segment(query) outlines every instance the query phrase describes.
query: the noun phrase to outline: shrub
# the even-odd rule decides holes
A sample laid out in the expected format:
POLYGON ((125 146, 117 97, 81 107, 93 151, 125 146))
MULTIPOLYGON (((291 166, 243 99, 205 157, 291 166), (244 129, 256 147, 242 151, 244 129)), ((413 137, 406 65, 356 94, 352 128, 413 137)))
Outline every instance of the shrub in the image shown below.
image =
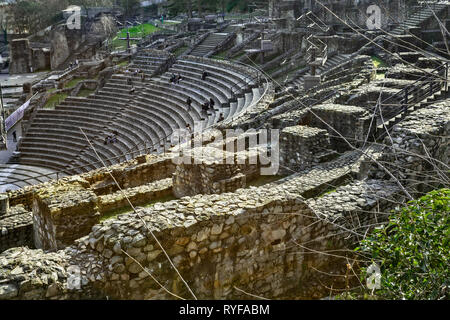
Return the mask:
MULTIPOLYGON (((449 216, 450 208, 449 203, 450 189, 443 189, 430 193, 415 201, 410 202, 408 206, 396 212, 391 216, 387 225, 376 229, 367 239, 362 241, 361 247, 355 250, 371 255, 372 261, 380 265, 381 279, 381 289, 374 291, 377 296, 387 299, 448 299, 450 295, 449 289, 450 281, 450 225, 449 216)), ((367 268, 362 271, 362 277, 367 279, 367 268)))

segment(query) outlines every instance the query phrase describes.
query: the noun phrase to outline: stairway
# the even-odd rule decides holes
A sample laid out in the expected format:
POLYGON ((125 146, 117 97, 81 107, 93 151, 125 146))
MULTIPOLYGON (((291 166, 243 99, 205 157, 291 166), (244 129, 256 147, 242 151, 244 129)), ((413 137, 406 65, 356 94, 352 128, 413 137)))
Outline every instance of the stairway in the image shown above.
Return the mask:
POLYGON ((410 28, 417 28, 421 26, 425 22, 429 19, 434 17, 433 11, 437 15, 447 8, 448 4, 444 3, 429 3, 429 5, 423 4, 419 7, 417 9, 410 17, 406 19, 406 21, 392 31, 391 34, 395 35, 399 35, 406 34, 410 28))
POLYGON ((212 33, 203 40, 190 54, 190 55, 195 56, 204 56, 217 47, 224 41, 225 41, 229 34, 233 32, 234 28, 235 27, 229 26, 219 33, 212 33))
MULTIPOLYGON (((317 75, 319 75, 325 71, 334 68, 334 67, 347 61, 350 55, 346 54, 337 54, 327 60, 325 64, 322 66, 317 68, 317 75)), ((297 88, 302 89, 304 84, 304 77, 308 74, 304 74, 300 76, 300 77, 293 80, 290 83, 288 83, 297 88)))
POLYGON ((63 175, 58 175, 53 171, 48 169, 31 166, 16 164, 0 164, 0 192, 4 192, 7 190, 15 190, 21 188, 25 186, 32 185, 45 182, 51 179, 54 179, 58 177, 62 177, 63 175))
MULTIPOLYGON (((433 86, 433 92, 427 96, 423 98, 423 100, 415 102, 410 104, 405 112, 400 113, 389 119, 385 119, 384 123, 377 125, 376 132, 376 138, 381 140, 387 133, 387 131, 391 130, 394 126, 400 122, 411 113, 422 108, 426 108, 430 105, 448 99, 450 93, 446 89, 443 83, 437 82, 433 86)), ((410 97, 413 98, 414 94, 410 97)))

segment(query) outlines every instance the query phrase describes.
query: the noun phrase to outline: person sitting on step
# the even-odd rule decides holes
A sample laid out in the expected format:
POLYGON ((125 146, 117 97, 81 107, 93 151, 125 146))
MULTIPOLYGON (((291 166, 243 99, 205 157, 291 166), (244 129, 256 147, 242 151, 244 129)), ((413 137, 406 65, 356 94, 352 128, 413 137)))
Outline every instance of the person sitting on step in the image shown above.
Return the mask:
POLYGON ((171 83, 175 83, 176 79, 176 78, 175 74, 172 73, 171 77, 169 82, 171 83))
POLYGON ((204 70, 203 70, 201 79, 204 81, 207 80, 205 79, 209 76, 208 73, 204 70))
POLYGON ((191 110, 191 108, 192 100, 189 96, 186 101, 186 103, 188 107, 188 112, 192 111, 191 110))
POLYGON ((220 122, 226 119, 224 117, 222 112, 219 117, 218 122, 220 122))
POLYGON ((204 113, 208 113, 207 112, 209 108, 209 101, 206 101, 202 106, 202 110, 204 113))
POLYGON ((210 98, 209 103, 211 109, 214 110, 214 107, 215 103, 213 99, 214 98, 210 98))
POLYGON ((178 84, 179 84, 181 80, 183 80, 182 76, 179 74, 178 74, 175 80, 175 83, 178 84))

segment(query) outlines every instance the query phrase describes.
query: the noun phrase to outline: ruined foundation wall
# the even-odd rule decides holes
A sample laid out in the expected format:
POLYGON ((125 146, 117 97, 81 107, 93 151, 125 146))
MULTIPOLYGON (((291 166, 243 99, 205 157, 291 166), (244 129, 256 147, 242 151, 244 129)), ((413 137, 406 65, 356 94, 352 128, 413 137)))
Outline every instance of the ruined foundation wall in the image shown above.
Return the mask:
POLYGON ((32 213, 25 210, 23 206, 19 206, 13 207, 8 211, 8 213, 0 218, 0 253, 12 247, 22 247, 27 246, 33 249, 34 244, 32 237, 33 230, 32 223, 32 213))
POLYGON ((318 153, 326 151, 330 144, 328 134, 326 130, 304 126, 294 126, 283 129, 280 135, 280 170, 281 174, 290 174, 304 170, 318 164, 319 162, 318 153))
MULTIPOLYGON (((320 254, 306 254, 298 244, 307 244, 310 249, 317 251, 344 248, 347 234, 337 233, 336 224, 328 223, 326 219, 317 222, 319 212, 324 218, 328 209, 319 203, 305 203, 302 198, 276 189, 259 188, 257 193, 253 190, 240 190, 236 193, 185 198, 165 203, 140 211, 140 216, 133 213, 123 215, 93 227, 89 235, 78 240, 71 246, 54 254, 44 253, 40 250, 28 251, 25 257, 16 255, 21 249, 11 249, 0 256, 0 298, 22 299, 26 297, 37 299, 51 298, 56 299, 106 297, 113 299, 169 299, 174 298, 159 287, 139 264, 174 293, 186 298, 192 298, 153 237, 152 232, 167 251, 173 262, 198 298, 233 299, 249 299, 239 289, 269 298, 309 296, 318 297, 327 293, 314 276, 315 270, 340 269, 335 260, 320 254), (52 272, 56 274, 52 279, 43 285, 41 272, 34 285, 28 286, 17 279, 31 279, 29 267, 41 259, 49 260, 47 273, 52 272), (74 271, 79 278, 79 289, 68 289, 68 275, 74 271), (334 233, 337 237, 327 237, 327 241, 313 241, 334 233), (20 258, 22 268, 12 271, 20 258)), ((394 186, 380 182, 372 182, 351 186, 352 194, 345 190, 339 191, 335 201, 340 204, 344 196, 351 197, 345 206, 330 214, 331 221, 340 213, 345 220, 350 213, 364 210, 359 214, 367 217, 366 221, 372 221, 373 215, 364 214, 368 211, 387 210, 389 206, 377 200, 394 196, 397 192, 394 186)), ((341 261, 343 268, 347 262, 341 261)))
MULTIPOLYGON (((390 136, 385 138, 384 142, 387 146, 380 161, 411 193, 421 193, 430 191, 436 188, 442 187, 443 179, 448 179, 449 175, 448 167, 450 154, 449 149, 450 119, 449 102, 440 102, 423 109, 415 111, 408 116, 400 123, 394 127, 390 136)), ((368 176, 379 179, 393 179, 384 169, 373 163, 368 176)))
POLYGON ((330 142, 334 149, 340 151, 349 150, 349 145, 343 138, 347 139, 354 146, 359 147, 363 144, 368 134, 371 122, 371 116, 368 111, 360 107, 334 104, 321 104, 323 105, 314 106, 302 122, 302 123, 306 123, 310 126, 327 130, 330 137, 330 142), (339 135, 342 135, 342 139, 339 135))

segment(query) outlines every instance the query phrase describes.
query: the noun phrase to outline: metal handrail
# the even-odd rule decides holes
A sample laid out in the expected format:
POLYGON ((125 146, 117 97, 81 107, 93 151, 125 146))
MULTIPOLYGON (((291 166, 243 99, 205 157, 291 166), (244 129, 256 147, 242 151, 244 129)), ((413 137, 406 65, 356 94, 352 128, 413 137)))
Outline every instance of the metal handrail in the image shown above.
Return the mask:
POLYGON ((431 76, 432 73, 437 72, 436 76, 440 76, 440 72, 445 69, 443 68, 448 68, 448 63, 444 64, 441 64, 441 65, 422 77, 417 80, 411 84, 410 84, 395 94, 387 98, 380 103, 381 104, 386 104, 386 101, 392 100, 395 98, 400 97, 404 97, 405 92, 410 92, 413 91, 409 89, 413 88, 414 89, 422 85, 423 82, 429 79, 433 79, 435 78, 431 76))
POLYGON ((376 110, 377 115, 383 116, 383 123, 381 123, 382 129, 376 129, 375 136, 380 139, 383 135, 382 133, 387 129, 386 124, 400 115, 406 115, 409 105, 418 103, 431 96, 438 91, 442 89, 442 81, 444 84, 446 92, 448 89, 448 63, 445 63, 436 68, 428 74, 415 81, 415 82, 407 86, 395 94, 385 99, 380 103, 380 107, 383 105, 387 105, 400 106, 400 108, 396 110, 396 109, 388 113, 382 113, 382 111, 376 110), (435 81, 444 74, 445 79, 435 81), (434 77, 430 74, 436 72, 436 77, 434 77), (410 94, 413 95, 412 99, 409 98, 410 94), (420 93, 421 91, 425 91, 424 93, 420 93), (438 82, 439 86, 435 85, 438 82))

